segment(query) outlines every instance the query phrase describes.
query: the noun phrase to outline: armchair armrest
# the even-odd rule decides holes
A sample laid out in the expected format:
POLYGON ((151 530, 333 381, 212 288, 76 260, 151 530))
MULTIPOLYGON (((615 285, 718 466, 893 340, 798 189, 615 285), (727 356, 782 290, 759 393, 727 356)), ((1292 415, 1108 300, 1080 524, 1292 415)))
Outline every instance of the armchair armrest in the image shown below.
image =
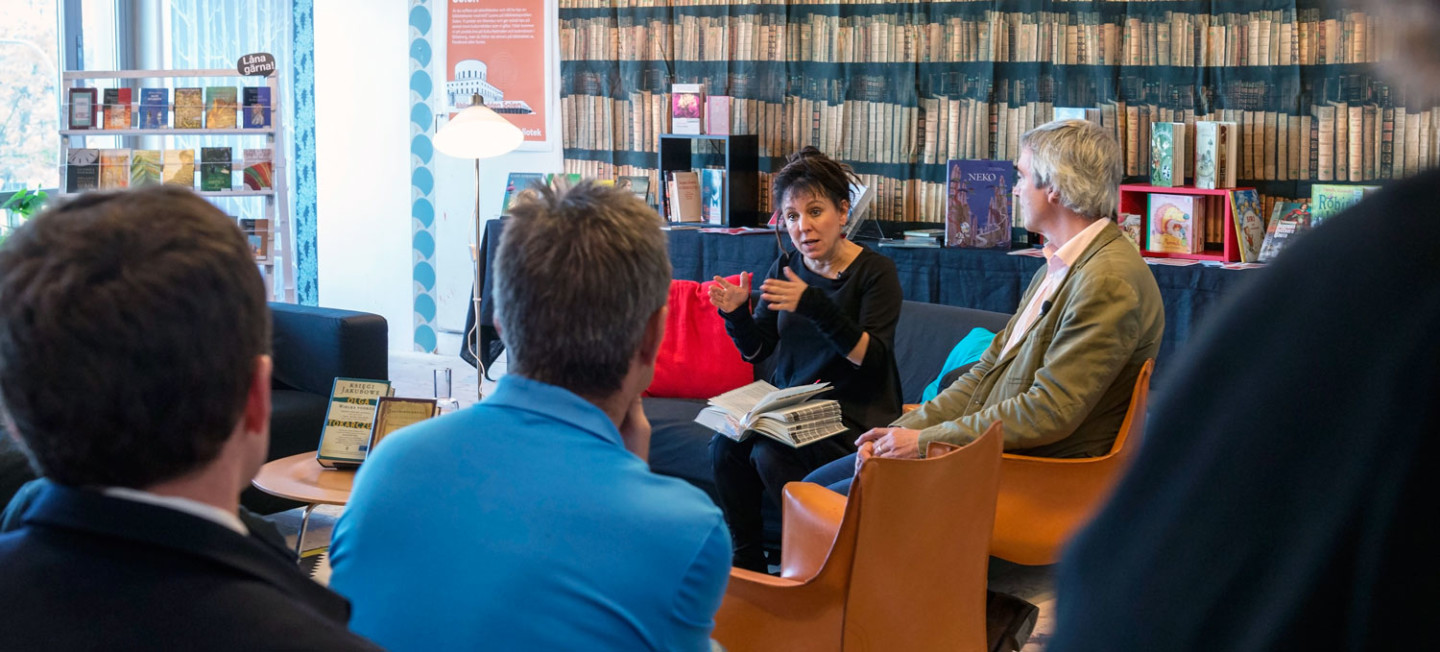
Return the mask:
POLYGON ((810 580, 819 572, 829 554, 842 520, 846 504, 846 497, 817 484, 802 482, 790 482, 784 488, 781 577, 801 581, 810 580))
POLYGON ((336 376, 375 379, 388 379, 388 326, 384 318, 373 313, 271 302, 273 330, 272 335, 272 356, 274 363, 272 386, 278 389, 292 389, 328 396, 336 376))

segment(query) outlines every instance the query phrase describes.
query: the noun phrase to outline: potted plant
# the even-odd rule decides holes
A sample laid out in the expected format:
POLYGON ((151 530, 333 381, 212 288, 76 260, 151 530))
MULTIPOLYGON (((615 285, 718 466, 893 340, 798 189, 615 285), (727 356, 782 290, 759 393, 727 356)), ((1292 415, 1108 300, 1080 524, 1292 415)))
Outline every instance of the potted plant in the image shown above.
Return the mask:
POLYGON ((48 198, 48 194, 43 190, 37 188, 36 190, 23 189, 13 194, 4 204, 0 206, 0 210, 7 210, 10 214, 9 224, 0 224, 0 243, 3 243, 11 231, 41 209, 48 198))

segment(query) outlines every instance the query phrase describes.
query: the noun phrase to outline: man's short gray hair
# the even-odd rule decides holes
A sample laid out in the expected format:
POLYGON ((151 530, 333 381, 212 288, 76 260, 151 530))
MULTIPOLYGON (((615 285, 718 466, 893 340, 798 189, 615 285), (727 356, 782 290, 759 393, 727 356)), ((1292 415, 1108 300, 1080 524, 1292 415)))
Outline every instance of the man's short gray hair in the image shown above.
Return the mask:
POLYGON ((619 390, 644 334, 647 320, 667 303, 671 272, 666 239, 657 214, 629 192, 585 181, 560 194, 543 187, 536 198, 515 205, 503 232, 495 264, 496 317, 502 339, 509 351, 511 370, 525 377, 565 388, 585 397, 606 397, 619 390))
POLYGON ((1036 187, 1057 190, 1062 206, 1086 218, 1095 219, 1112 216, 1118 208, 1118 189, 1124 172, 1119 146, 1111 135, 1097 124, 1082 120, 1059 120, 1038 126, 1024 134, 1021 139, 1021 149, 1031 151, 1030 163, 1036 187))

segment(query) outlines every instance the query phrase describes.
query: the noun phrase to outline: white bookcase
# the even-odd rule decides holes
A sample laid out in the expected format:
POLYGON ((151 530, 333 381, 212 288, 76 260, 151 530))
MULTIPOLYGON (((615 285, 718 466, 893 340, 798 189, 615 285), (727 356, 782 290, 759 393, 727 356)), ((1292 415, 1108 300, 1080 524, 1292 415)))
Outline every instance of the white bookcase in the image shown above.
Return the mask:
MULTIPOLYGON (((60 134, 61 196, 69 185, 70 150, 81 148, 106 149, 174 149, 174 139, 182 137, 220 137, 231 148, 232 190, 202 191, 198 183, 192 185, 197 194, 215 200, 236 198, 221 208, 230 212, 245 202, 260 202, 259 208, 240 208, 241 212, 269 220, 268 256, 255 260, 265 279, 268 296, 273 300, 293 302, 295 297, 294 233, 289 217, 288 161, 283 143, 283 102, 278 77, 243 76, 233 69, 181 70, 66 71, 62 75, 61 101, 63 105, 60 134), (243 93, 242 87, 264 85, 270 88, 271 126, 256 128, 226 128, 174 129, 174 87, 236 86, 238 95, 243 93), (103 129, 99 111, 105 88, 132 87, 131 125, 139 125, 140 88, 169 88, 168 128, 103 129), (269 149, 273 168, 272 188, 258 190, 245 188, 242 180, 237 186, 235 179, 242 176, 243 160, 238 160, 243 149, 269 149), (69 88, 97 88, 95 111, 96 129, 71 129, 69 123, 69 88)), ((186 147, 195 151, 195 168, 198 177, 201 169, 200 148, 219 144, 198 142, 186 147)))

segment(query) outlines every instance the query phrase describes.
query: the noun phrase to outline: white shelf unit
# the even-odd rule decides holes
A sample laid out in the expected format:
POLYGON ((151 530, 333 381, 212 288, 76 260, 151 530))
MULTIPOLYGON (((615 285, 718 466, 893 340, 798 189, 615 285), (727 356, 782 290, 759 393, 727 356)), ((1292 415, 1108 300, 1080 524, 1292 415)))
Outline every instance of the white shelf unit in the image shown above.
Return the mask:
MULTIPOLYGON (((262 198, 264 216, 270 223, 269 257, 256 260, 266 282, 267 295, 273 300, 295 302, 294 232, 289 217, 288 160, 283 142, 283 104, 278 77, 243 76, 233 69, 67 71, 62 74, 61 103, 68 102, 68 88, 97 87, 97 95, 103 95, 103 88, 133 87, 131 124, 137 124, 137 116, 133 113, 139 105, 139 87, 168 87, 171 103, 168 124, 173 125, 174 87, 205 87, 217 84, 184 81, 205 78, 231 79, 234 87, 254 86, 259 81, 270 88, 271 126, 263 128, 140 129, 59 129, 62 188, 67 187, 69 150, 85 146, 88 139, 105 138, 120 139, 121 147, 134 149, 135 139, 165 139, 183 136, 221 136, 234 139, 241 147, 231 144, 233 171, 244 168, 233 156, 237 149, 245 150, 243 138, 264 138, 266 149, 271 149, 273 188, 257 190, 241 188, 226 191, 203 191, 197 185, 192 188, 200 195, 209 198, 262 198)), ((61 113, 68 128, 68 104, 61 113)), ((201 163, 197 150, 196 163, 197 172, 201 163)), ((97 119, 100 100, 97 96, 97 119)))

